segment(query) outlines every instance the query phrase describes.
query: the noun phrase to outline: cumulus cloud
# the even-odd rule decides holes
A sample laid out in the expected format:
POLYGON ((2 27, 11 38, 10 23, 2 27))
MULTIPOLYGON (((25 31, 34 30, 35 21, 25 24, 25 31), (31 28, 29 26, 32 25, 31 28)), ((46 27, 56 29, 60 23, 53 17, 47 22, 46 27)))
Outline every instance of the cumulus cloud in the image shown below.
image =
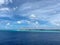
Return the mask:
POLYGON ((18 25, 19 24, 23 23, 21 21, 17 21, 18 25))

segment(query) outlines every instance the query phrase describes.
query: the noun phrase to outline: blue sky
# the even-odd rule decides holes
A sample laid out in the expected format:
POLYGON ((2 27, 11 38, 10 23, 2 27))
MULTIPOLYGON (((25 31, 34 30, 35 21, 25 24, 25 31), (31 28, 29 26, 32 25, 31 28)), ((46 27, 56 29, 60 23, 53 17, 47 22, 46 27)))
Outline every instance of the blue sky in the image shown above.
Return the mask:
POLYGON ((0 0, 0 29, 16 29, 25 28, 23 27, 28 28, 26 27, 35 28, 44 28, 42 29, 47 28, 56 28, 60 29, 60 0, 0 0))

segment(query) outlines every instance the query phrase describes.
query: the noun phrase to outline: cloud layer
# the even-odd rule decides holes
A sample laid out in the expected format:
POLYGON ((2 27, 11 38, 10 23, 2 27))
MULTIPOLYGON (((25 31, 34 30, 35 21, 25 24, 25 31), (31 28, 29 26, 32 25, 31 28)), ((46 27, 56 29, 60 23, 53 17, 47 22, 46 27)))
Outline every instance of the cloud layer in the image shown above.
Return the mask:
POLYGON ((14 28, 19 29, 21 27, 22 28, 23 27, 28 28, 26 27, 35 28, 58 28, 59 30, 60 24, 60 1, 58 0, 40 0, 42 1, 34 0, 36 1, 32 0, 31 1, 27 0, 25 3, 24 0, 23 0, 21 4, 21 1, 19 4, 21 5, 17 5, 19 1, 14 2, 14 0, 8 0, 10 1, 6 0, 6 4, 5 2, 4 4, 5 1, 3 0, 1 1, 0 2, 1 2, 0 7, 0 25, 1 29, 3 26, 5 30, 5 28, 8 29, 16 29, 14 28), (10 2, 10 3, 7 2, 11 1, 10 2), (10 6, 8 6, 9 4, 10 6), (11 4, 12 4, 13 5, 11 5, 11 4))

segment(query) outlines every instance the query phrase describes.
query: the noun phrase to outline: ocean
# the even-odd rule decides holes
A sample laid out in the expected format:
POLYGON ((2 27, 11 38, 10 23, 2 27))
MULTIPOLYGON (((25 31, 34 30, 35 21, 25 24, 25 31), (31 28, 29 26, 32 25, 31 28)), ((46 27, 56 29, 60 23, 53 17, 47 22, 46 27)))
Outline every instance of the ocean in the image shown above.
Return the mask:
POLYGON ((18 31, 4 30, 0 30, 0 45, 60 45, 60 32, 58 31, 46 31, 48 30, 44 31, 40 31, 42 30, 38 31, 18 31))

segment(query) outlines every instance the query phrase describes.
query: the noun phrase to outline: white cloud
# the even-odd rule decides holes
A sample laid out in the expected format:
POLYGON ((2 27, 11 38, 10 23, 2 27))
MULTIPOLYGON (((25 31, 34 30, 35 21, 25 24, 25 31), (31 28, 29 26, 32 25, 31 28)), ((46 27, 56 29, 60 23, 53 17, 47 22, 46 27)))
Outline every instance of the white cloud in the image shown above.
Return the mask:
POLYGON ((36 20, 35 24, 39 24, 38 20, 37 22, 36 20))
POLYGON ((0 0, 0 5, 3 4, 4 4, 4 0, 0 0))
POLYGON ((18 25, 19 24, 23 23, 21 21, 17 21, 18 25))
POLYGON ((2 6, 2 4, 8 4, 9 2, 10 1, 12 4, 12 0, 5 0, 0 0, 0 6, 2 6))
POLYGON ((12 0, 8 0, 12 3, 14 2, 12 0))
POLYGON ((24 11, 24 10, 28 10, 32 8, 32 3, 28 2, 30 3, 26 3, 22 4, 19 10, 24 11))
POLYGON ((55 20, 50 22, 52 23, 52 24, 56 26, 60 26, 60 21, 59 20, 55 20))
POLYGON ((0 8, 0 17, 12 17, 13 15, 12 14, 12 10, 11 10, 7 7, 3 7, 5 8, 0 8))
POLYGON ((60 26, 60 14, 55 14, 57 15, 52 16, 48 21, 53 25, 56 26, 60 26))
POLYGON ((9 23, 6 24, 7 26, 11 24, 9 23))
POLYGON ((35 14, 32 14, 28 17, 31 19, 36 19, 37 18, 35 14))
POLYGON ((8 8, 0 8, 0 11, 10 11, 10 9, 8 8))

